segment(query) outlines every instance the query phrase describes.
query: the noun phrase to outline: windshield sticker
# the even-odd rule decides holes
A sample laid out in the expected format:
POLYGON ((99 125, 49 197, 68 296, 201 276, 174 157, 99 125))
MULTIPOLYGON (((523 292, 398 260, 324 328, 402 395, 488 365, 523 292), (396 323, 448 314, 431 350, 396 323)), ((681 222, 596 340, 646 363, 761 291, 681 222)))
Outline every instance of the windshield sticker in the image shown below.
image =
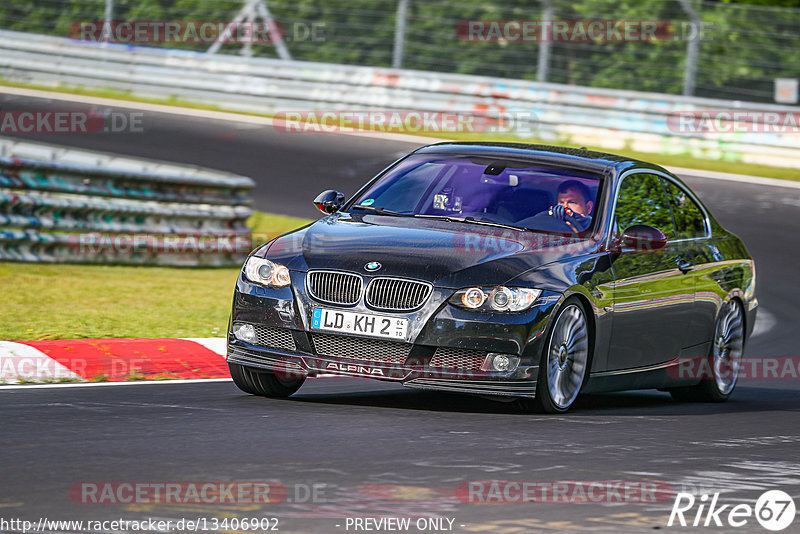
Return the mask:
POLYGON ((374 199, 370 199, 367 199, 361 202, 360 205, 365 206, 372 206, 370 205, 374 204, 374 199))
POLYGON ((460 212, 462 207, 462 198, 458 196, 452 197, 452 198, 445 194, 438 194, 434 196, 433 208, 438 210, 455 211, 460 212))

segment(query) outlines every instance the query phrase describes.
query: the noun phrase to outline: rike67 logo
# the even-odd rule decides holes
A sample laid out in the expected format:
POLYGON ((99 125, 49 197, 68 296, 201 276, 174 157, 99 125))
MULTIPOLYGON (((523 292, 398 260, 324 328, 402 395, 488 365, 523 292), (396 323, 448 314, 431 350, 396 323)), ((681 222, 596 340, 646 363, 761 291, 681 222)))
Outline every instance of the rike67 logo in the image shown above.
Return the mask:
POLYGON ((754 507, 746 503, 726 504, 722 505, 718 503, 720 493, 716 493, 711 496, 704 494, 698 498, 693 494, 680 492, 676 496, 668 522, 666 526, 697 527, 728 527, 739 528, 753 525, 753 518, 764 528, 770 531, 782 531, 790 526, 795 518, 796 510, 793 498, 785 492, 780 490, 770 490, 762 494, 756 501, 754 507))

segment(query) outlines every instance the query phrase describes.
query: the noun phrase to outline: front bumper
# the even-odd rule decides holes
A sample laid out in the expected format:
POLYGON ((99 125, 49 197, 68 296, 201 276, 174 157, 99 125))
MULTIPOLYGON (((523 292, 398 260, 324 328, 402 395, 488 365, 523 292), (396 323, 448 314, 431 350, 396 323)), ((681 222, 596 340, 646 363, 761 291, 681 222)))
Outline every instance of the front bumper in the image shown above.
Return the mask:
POLYGON ((275 373, 286 379, 335 375, 393 381, 400 382, 405 386, 413 388, 459 392, 486 395, 517 396, 533 397, 535 393, 535 368, 526 370, 528 377, 521 379, 509 376, 516 373, 509 373, 505 375, 501 373, 475 372, 465 369, 439 369, 416 365, 389 365, 366 360, 360 360, 267 350, 237 341, 232 341, 228 346, 228 362, 264 370, 275 373))
MULTIPOLYGON (((267 289, 250 283, 240 275, 234 296, 231 323, 253 323, 258 333, 256 343, 245 343, 228 334, 228 362, 276 373, 285 373, 287 378, 337 375, 395 381, 407 387, 488 395, 533 397, 535 393, 538 366, 551 311, 561 295, 545 292, 530 311, 520 314, 481 314, 462 310, 446 303, 455 290, 436 288, 423 306, 412 312, 391 314, 410 320, 407 339, 394 341, 310 329, 311 316, 316 306, 332 307, 315 302, 304 292, 303 273, 292 272, 292 286, 279 289, 267 289), (514 355, 520 358, 518 368, 507 372, 481 370, 481 366, 490 352, 514 355)), ((342 309, 367 313, 387 314, 360 305, 342 309)))

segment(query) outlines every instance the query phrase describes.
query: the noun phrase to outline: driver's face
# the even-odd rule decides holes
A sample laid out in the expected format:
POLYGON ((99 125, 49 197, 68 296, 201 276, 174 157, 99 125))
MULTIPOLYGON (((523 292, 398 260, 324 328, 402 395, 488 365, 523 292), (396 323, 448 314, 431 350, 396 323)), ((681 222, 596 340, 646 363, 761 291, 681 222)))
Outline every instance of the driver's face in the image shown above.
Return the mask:
POLYGON ((590 215, 593 207, 593 202, 586 200, 578 189, 572 188, 564 192, 558 194, 557 204, 562 205, 572 210, 574 212, 586 216, 590 215))

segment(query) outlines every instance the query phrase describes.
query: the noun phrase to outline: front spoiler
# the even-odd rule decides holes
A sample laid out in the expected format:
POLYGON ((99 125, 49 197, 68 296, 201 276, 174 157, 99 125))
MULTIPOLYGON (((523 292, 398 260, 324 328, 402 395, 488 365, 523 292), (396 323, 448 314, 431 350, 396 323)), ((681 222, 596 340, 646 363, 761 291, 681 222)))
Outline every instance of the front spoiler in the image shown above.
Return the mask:
POLYGON ((264 349, 238 343, 234 345, 228 343, 227 362, 281 374, 287 378, 316 377, 327 375, 333 375, 398 382, 407 387, 418 389, 433 390, 485 395, 524 397, 535 397, 537 368, 528 369, 529 379, 513 379, 501 373, 475 372, 464 370, 456 370, 436 369, 418 366, 395 366, 372 362, 325 357, 307 354, 283 352, 272 349, 264 349))

